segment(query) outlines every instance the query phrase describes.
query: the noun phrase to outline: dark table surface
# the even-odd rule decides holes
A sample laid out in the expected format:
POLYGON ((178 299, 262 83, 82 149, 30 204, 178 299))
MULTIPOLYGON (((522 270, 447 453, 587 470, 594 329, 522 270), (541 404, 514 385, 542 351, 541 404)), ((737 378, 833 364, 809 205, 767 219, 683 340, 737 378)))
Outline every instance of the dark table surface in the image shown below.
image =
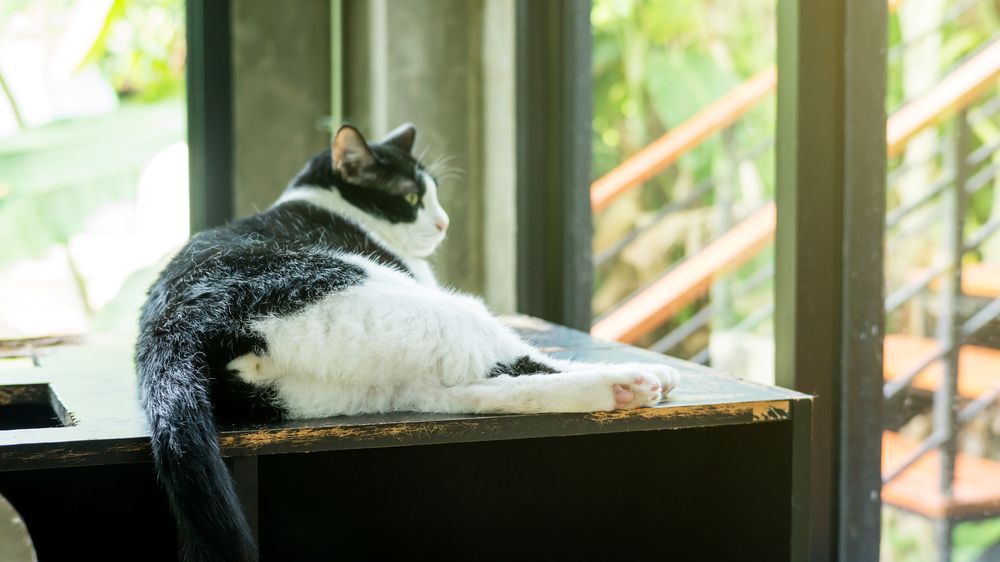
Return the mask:
MULTIPOLYGON (((676 368, 682 377, 676 389, 657 407, 625 411, 581 414, 469 415, 401 413, 302 420, 227 429, 219 433, 225 456, 232 456, 496 440, 763 423, 790 419, 793 403, 810 397, 793 391, 746 382, 700 366, 621 344, 596 340, 586 334, 529 317, 513 316, 504 318, 516 330, 546 352, 559 358, 601 362, 663 362, 676 368)), ((4 404, 15 400, 18 385, 47 384, 64 408, 71 426, 0 431, 0 471, 149 461, 148 431, 138 402, 131 347, 119 340, 67 347, 44 357, 40 368, 0 372, 0 416, 4 404)))

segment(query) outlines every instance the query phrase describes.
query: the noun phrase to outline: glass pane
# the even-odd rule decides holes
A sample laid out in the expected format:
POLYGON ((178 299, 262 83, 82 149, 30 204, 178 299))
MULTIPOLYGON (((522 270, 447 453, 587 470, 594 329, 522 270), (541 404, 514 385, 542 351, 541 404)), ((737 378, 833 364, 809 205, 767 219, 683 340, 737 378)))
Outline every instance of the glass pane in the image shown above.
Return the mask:
POLYGON ((594 213, 594 335, 640 345, 766 383, 773 382, 772 299, 774 207, 775 3, 749 1, 716 3, 595 0, 592 7, 594 95, 593 144, 595 182, 591 191, 594 213))
POLYGON ((885 394, 887 398, 883 461, 883 504, 882 560, 1000 560, 1000 419, 996 406, 1000 388, 1000 240, 994 233, 1000 228, 1000 87, 1000 4, 962 0, 898 1, 890 21, 888 109, 889 168, 887 185, 885 394))
MULTIPOLYGON (((188 189, 184 86, 185 59, 184 10, 182 0, 90 1, 52 0, 14 1, 0 3, 0 204, 0 340, 33 341, 35 346, 95 332, 133 332, 144 293, 162 259, 188 236, 188 189)), ((5 356, 17 355, 10 343, 3 346, 5 356)))

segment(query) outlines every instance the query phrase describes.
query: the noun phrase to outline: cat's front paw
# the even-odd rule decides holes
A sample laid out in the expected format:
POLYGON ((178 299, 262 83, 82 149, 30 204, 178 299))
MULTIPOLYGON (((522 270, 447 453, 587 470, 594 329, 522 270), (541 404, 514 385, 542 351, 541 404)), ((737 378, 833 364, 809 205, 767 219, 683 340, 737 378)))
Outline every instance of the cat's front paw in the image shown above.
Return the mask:
POLYGON ((249 353, 234 359, 228 363, 226 367, 230 372, 234 373, 247 383, 254 384, 260 384, 265 382, 269 379, 266 359, 253 353, 249 353))
POLYGON ((658 377, 651 374, 639 373, 615 382, 612 386, 615 402, 615 409, 631 409, 646 406, 656 405, 662 398, 662 385, 658 377))
POLYGON ((680 377, 679 373, 672 367, 659 363, 628 363, 620 365, 620 368, 629 373, 640 373, 654 376, 660 382, 661 392, 664 397, 678 385, 680 377))
POLYGON ((652 374, 657 377, 661 384, 663 397, 676 387, 679 382, 680 377, 678 372, 674 368, 661 364, 650 364, 642 366, 652 374))

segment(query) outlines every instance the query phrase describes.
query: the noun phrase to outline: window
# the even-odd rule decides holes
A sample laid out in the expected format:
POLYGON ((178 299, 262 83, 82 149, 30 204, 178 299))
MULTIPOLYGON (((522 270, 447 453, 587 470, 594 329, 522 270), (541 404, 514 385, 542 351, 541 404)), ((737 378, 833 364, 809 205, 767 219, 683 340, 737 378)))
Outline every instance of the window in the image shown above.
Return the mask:
MULTIPOLYGON (((884 505, 881 550, 884 560, 996 559, 1000 554, 1000 454, 996 404, 1000 395, 1000 181, 997 177, 1000 143, 1000 7, 977 0, 888 1, 888 26, 860 22, 861 4, 847 0, 820 6, 783 2, 788 105, 774 107, 774 7, 758 3, 698 4, 598 1, 593 2, 594 140, 594 334, 704 363, 762 382, 774 381, 775 298, 790 314, 778 339, 778 370, 793 374, 782 382, 817 394, 815 448, 832 452, 812 457, 827 479, 847 471, 843 505, 821 499, 817 526, 858 524, 868 494, 850 467, 876 460, 878 407, 841 415, 842 408, 885 396, 882 471, 884 505), (883 92, 879 83, 864 85, 865 76, 882 77, 876 47, 888 43, 886 63, 887 158, 883 252, 873 251, 883 232, 860 217, 869 171, 878 169, 863 137, 881 129, 862 99, 883 92), (786 196, 778 195, 777 213, 785 215, 785 263, 774 264, 774 198, 784 169, 786 196), (877 369, 869 342, 881 338, 881 321, 872 321, 881 282, 884 287, 884 364, 877 369), (775 154, 772 132, 785 116, 786 152, 775 154), (785 291, 773 297, 775 269, 784 267, 785 291), (838 234, 856 219, 864 231, 838 234), (883 390, 870 400, 860 387, 883 390), (837 31, 836 18, 844 18, 846 32, 837 31), (799 336, 818 327, 822 336, 799 336)), ((813 487, 814 502, 839 486, 813 487)))
POLYGON ((1000 143, 1000 15, 996 5, 981 1, 902 2, 890 20, 888 156, 885 281, 886 289, 885 391, 887 420, 883 442, 884 518, 882 549, 885 560, 928 559, 993 559, 1000 554, 1000 488, 1000 434, 996 404, 1000 391, 1000 241, 1000 181, 996 180, 1000 143))
POLYGON ((0 12, 0 234, 0 340, 9 340, 0 350, 0 356, 24 356, 27 347, 55 343, 93 332, 134 332, 139 304, 162 259, 188 237, 188 189, 184 83, 186 56, 183 1, 179 0, 150 0, 91 2, 49 0, 4 2, 0 12))
POLYGON ((724 369, 740 376, 767 383, 774 382, 772 327, 774 195, 775 4, 766 2, 710 3, 617 2, 598 0, 592 5, 594 89, 594 183, 590 191, 594 214, 594 334, 724 369))

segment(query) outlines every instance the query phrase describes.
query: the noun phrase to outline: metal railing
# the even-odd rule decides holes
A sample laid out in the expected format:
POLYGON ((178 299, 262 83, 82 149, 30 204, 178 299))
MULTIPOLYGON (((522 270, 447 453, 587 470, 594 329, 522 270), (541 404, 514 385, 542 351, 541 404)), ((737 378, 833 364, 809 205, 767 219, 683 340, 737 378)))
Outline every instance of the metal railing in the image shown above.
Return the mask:
MULTIPOLYGON (((986 96, 1000 81, 1000 39, 995 38, 977 52, 967 57, 930 91, 909 101, 891 116, 886 127, 888 157, 899 156, 914 137, 936 125, 948 133, 949 142, 925 158, 901 164, 887 176, 891 187, 915 169, 940 162, 947 169, 918 195, 886 214, 890 250, 936 225, 944 230, 943 253, 935 263, 886 296, 885 313, 897 312, 906 304, 935 290, 938 296, 937 347, 912 361, 906 371, 884 382, 884 397, 889 401, 910 387, 916 378, 938 362, 943 372, 933 394, 933 431, 896 464, 885 468, 882 481, 890 483, 933 449, 939 450, 939 493, 947 502, 953 497, 958 429, 1000 399, 1000 371, 995 386, 974 397, 959 395, 959 358, 962 347, 1000 316, 1000 297, 989 301, 972 314, 963 313, 963 259, 1000 231, 1000 213, 971 232, 966 233, 968 200, 984 187, 995 182, 1000 168, 1000 134, 970 151, 973 128, 1000 113, 1000 95, 986 96)), ((715 302, 717 295, 704 302, 714 283, 749 261, 772 244, 775 225, 773 203, 769 203, 733 225, 731 229, 626 298, 593 322, 592 335, 632 343, 643 341, 653 350, 666 353, 708 328, 723 307, 715 302), (684 310, 692 311, 684 322, 671 323, 684 310)), ((614 200, 671 165, 714 133, 733 131, 740 118, 773 92, 774 69, 769 67, 677 128, 676 138, 663 140, 594 183, 591 194, 595 213, 607 208, 614 200)), ((657 210, 651 220, 595 256, 595 266, 605 266, 647 230, 678 210, 693 208, 719 187, 715 177, 699 183, 682 198, 657 210)), ((724 292, 730 297, 753 291, 771 281, 773 265, 761 264, 740 282, 728 283, 724 292)), ((732 326, 735 331, 750 330, 773 314, 773 301, 749 314, 732 326)), ((733 158, 737 163, 759 156, 773 144, 770 138, 733 158)), ((691 360, 704 363, 710 358, 707 346, 688 355, 691 360)), ((967 11, 972 3, 967 1, 953 7, 948 13, 967 11)))
MULTIPOLYGON (((706 294, 713 281, 726 272, 740 266, 769 245, 775 225, 773 204, 769 203, 700 250, 694 257, 683 261, 666 272, 658 279, 630 295, 594 322, 592 333, 598 337, 633 342, 660 326, 694 301, 706 294)), ((910 139, 958 111, 966 108, 997 81, 1000 71, 1000 41, 995 41, 953 72, 930 91, 893 114, 887 124, 887 144, 889 157, 900 154, 910 139)), ((628 234, 596 257, 595 264, 604 265, 617 255, 644 231, 677 210, 692 207, 716 185, 714 178, 699 183, 685 198, 661 208, 647 225, 628 234)), ((636 185, 635 178, 646 177, 633 170, 638 165, 632 159, 593 184, 592 194, 595 209, 608 207, 612 198, 620 196, 636 185), (629 177, 627 181, 611 182, 609 178, 629 177), (619 173, 619 169, 628 170, 627 174, 619 173)), ((891 212, 887 218, 887 227, 894 228, 916 209, 944 193, 955 180, 954 175, 944 175, 918 199, 891 212)), ((919 279, 889 296, 887 307, 891 312, 923 290, 945 270, 945 265, 937 265, 919 279)), ((969 191, 973 192, 988 184, 995 175, 1000 164, 993 164, 979 170, 965 182, 969 191)), ((1000 228, 998 221, 988 223, 969 237, 969 247, 977 247, 1000 228)), ((712 113, 726 106, 731 111, 722 118, 727 124, 750 109, 744 105, 727 103, 733 98, 727 95, 723 99, 728 102, 715 104, 712 113)), ((980 148, 965 161, 968 167, 978 166, 993 154, 988 150, 1000 139, 980 148)), ((976 112, 978 119, 989 119, 996 113, 1000 102, 992 98, 976 112)), ((697 145, 685 145, 681 152, 664 156, 656 165, 672 163, 697 145)), ((760 153, 770 145, 770 138, 739 158, 743 160, 760 153)), ((697 318, 702 324, 708 319, 703 315, 697 318)), ((702 124, 698 128, 703 131, 712 129, 702 124)))

